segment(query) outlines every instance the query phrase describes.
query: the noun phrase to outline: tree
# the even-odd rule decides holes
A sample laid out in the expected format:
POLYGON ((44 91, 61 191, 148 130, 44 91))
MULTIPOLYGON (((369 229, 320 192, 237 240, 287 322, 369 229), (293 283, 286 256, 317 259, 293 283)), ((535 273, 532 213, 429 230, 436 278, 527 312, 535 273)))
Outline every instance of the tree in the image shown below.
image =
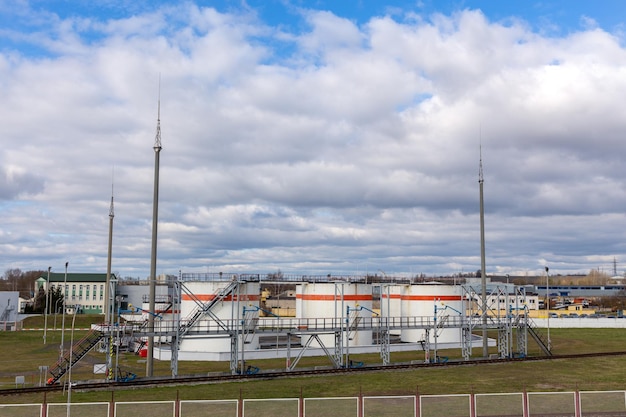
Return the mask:
POLYGON ((40 287, 36 296, 33 303, 32 312, 35 313, 43 313, 45 309, 46 303, 46 291, 44 291, 43 287, 44 286, 40 287))
POLYGON ((607 274, 596 269, 592 269, 587 276, 586 276, 576 282, 582 284, 597 285, 605 285, 610 281, 611 277, 607 274))
POLYGON ((17 268, 13 269, 7 269, 4 274, 3 278, 0 282, 0 291, 18 291, 21 298, 29 299, 35 295, 33 292, 35 281, 43 275, 43 271, 30 271, 24 272, 17 268))
POLYGON ((5 291, 18 291, 18 283, 22 276, 23 276, 23 272, 17 268, 12 269, 7 269, 4 274, 3 279, 1 290, 5 291))
POLYGON ((63 307, 63 299, 64 297, 60 287, 57 287, 50 291, 50 298, 48 301, 48 314, 59 312, 63 307))

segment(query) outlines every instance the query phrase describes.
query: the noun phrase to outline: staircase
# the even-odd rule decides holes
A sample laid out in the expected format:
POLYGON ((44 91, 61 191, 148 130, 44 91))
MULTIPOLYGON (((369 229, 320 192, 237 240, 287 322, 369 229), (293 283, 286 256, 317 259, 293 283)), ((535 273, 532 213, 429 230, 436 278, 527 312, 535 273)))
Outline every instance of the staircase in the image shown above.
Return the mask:
POLYGON ((242 338, 245 345, 251 343, 252 338, 258 325, 259 318, 258 315, 258 311, 254 311, 246 314, 243 321, 243 330, 242 328, 243 334, 242 338))
POLYGON ((552 356, 552 353, 549 346, 547 338, 540 329, 536 326, 532 320, 528 318, 526 321, 527 325, 527 329, 530 334, 535 341, 539 346, 545 355, 552 356))
POLYGON ((193 326, 201 317, 207 313, 218 303, 224 300, 228 296, 232 294, 233 290, 237 287, 238 283, 237 281, 231 281, 228 286, 216 292, 212 300, 205 304, 204 304, 199 300, 195 298, 194 294, 189 294, 199 306, 180 326, 179 331, 179 337, 181 337, 188 333, 193 326))
POLYGON ((351 317, 349 318, 348 331, 348 339, 353 340, 357 331, 360 322, 361 322, 362 318, 359 314, 359 313, 360 312, 356 311, 351 313, 351 317))
POLYGON ((436 331, 437 336, 440 336, 450 316, 448 315, 442 315, 444 316, 440 316, 440 318, 437 323, 436 326, 435 333, 436 331))
POLYGON ((66 353, 64 357, 59 359, 55 365, 50 368, 50 373, 52 377, 48 379, 47 384, 50 385, 56 382, 75 364, 81 359, 104 337, 104 333, 93 328, 85 337, 71 347, 71 351, 66 353), (71 358, 71 364, 70 361, 70 356, 71 358))

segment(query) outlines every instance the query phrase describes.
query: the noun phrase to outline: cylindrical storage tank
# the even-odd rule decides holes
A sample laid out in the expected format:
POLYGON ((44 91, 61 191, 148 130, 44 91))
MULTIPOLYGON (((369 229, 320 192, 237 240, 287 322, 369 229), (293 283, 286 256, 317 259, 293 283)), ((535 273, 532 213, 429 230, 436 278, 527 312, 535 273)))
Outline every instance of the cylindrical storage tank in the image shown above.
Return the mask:
MULTIPOLYGON (((381 284, 380 305, 381 316, 383 320, 388 319, 391 326, 401 324, 402 316, 402 296, 409 286, 408 284, 381 284)), ((396 335, 401 335, 401 329, 391 329, 389 334, 396 335)))
MULTIPOLYGON (((461 286, 437 284, 414 284, 407 287, 402 297, 403 316, 407 317, 408 323, 416 323, 421 322, 432 325, 429 329, 430 344, 435 342, 435 323, 441 327, 437 327, 437 343, 461 343, 461 329, 460 324, 465 315, 463 301, 463 292, 461 286), (412 319, 416 317, 424 317, 423 321, 412 319), (444 327, 455 323, 459 327, 444 327)), ((422 329, 404 329, 401 333, 401 342, 414 343, 425 340, 426 331, 422 329)))
MULTIPOLYGON (((371 284, 341 282, 325 283, 301 283, 296 288, 296 317, 301 325, 301 345, 305 345, 310 337, 309 334, 315 333, 315 328, 320 329, 318 335, 325 347, 335 347, 335 335, 332 328, 342 329, 344 347, 348 341, 350 346, 372 345, 372 288, 371 284), (369 330, 356 330, 360 326, 369 327, 369 330), (321 331, 322 327, 328 328, 326 334, 321 331), (349 333, 349 340, 345 337, 349 333)), ((314 339, 309 346, 320 347, 314 339)))
MULTIPOLYGON (((199 300, 206 306, 214 300, 219 299, 210 309, 211 314, 240 334, 247 333, 244 342, 245 350, 255 350, 259 348, 258 337, 254 332, 252 326, 257 324, 255 320, 242 320, 245 307, 247 319, 254 315, 258 318, 258 311, 260 299, 260 282, 240 282, 235 286, 235 281, 195 281, 183 283, 188 291, 183 291, 181 298, 181 323, 184 325, 192 320, 190 331, 182 340, 179 351, 200 352, 231 352, 231 341, 229 336, 224 330, 221 335, 216 335, 215 331, 218 327, 216 320, 206 313, 194 321, 193 319, 201 309, 195 300, 199 300), (242 323, 251 325, 242 332, 242 323), (231 291, 226 291, 231 284, 235 288, 231 291), (211 334, 206 334, 205 329, 211 329, 211 334), (194 330, 202 334, 194 335, 194 330)), ((243 341, 239 339, 239 351, 243 341)))

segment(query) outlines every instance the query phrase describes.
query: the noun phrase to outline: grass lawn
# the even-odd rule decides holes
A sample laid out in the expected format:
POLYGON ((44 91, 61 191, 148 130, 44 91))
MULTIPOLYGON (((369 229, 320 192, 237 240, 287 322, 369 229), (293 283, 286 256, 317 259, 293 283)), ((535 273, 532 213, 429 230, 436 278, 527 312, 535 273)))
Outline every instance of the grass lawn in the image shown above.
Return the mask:
MULTIPOLYGON (((626 390, 626 356, 611 356, 600 358, 564 359, 545 361, 421 369, 406 371, 387 371, 331 376, 307 377, 160 388, 119 390, 112 392, 73 392, 72 400, 76 402, 109 401, 114 394, 116 401, 149 401, 183 399, 226 399, 247 398, 316 397, 354 396, 360 393, 367 395, 395 395, 432 394, 519 392, 523 391, 626 390)), ((13 388, 16 375, 24 375, 28 386, 39 383, 39 365, 52 366, 58 357, 61 336, 60 331, 48 330, 47 343, 43 345, 43 331, 33 331, 0 332, 0 350, 5 353, 0 360, 0 388, 13 388)), ((561 354, 626 351, 626 329, 551 329, 551 336, 554 354, 561 354)), ((179 375, 189 375, 228 371, 228 362, 190 362, 180 361, 179 375)), ((93 365, 105 362, 104 354, 93 351, 72 370, 73 380, 87 380, 103 377, 93 374, 93 365)), ((145 375, 145 360, 133 354, 124 354, 119 357, 119 366, 140 376, 145 375)), ((423 352, 392 352, 391 362, 403 362, 423 358, 423 352)), ((2 398, 2 402, 9 403, 42 402, 42 394, 2 398)), ((252 361, 263 370, 284 368, 284 359, 252 361)), ((301 367, 330 365, 326 357, 302 358, 301 367)), ((170 375, 170 362, 154 361, 154 375, 170 375)), ((369 364, 380 363, 379 354, 354 355, 352 359, 369 364)), ((47 402, 63 402, 62 392, 47 395, 47 402)), ((439 351, 441 356, 460 358, 460 350, 439 351)), ((540 355, 539 350, 529 337, 529 355, 540 355)), ((74 331, 74 341, 83 336, 86 331, 74 331)), ((88 327, 89 319, 81 317, 81 326, 88 327)), ((71 334, 66 330, 65 341, 68 348, 71 334)))

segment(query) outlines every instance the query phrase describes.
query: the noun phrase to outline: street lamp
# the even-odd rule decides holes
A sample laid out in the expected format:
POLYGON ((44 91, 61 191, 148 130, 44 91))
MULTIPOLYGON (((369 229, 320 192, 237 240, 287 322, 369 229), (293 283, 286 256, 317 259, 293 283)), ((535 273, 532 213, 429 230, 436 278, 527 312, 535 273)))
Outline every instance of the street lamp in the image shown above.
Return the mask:
POLYGON ((547 342, 548 346, 547 347, 549 352, 551 350, 550 327, 550 307, 549 284, 549 267, 545 265, 546 279, 546 300, 547 322, 547 342))
POLYGON ((53 327, 55 331, 56 329, 56 323, 58 312, 58 305, 59 301, 62 301, 62 298, 57 298, 55 305, 54 323, 53 327))
POLYGON ((71 402, 71 392, 72 384, 71 377, 72 367, 73 351, 72 346, 73 348, 74 333, 75 319, 77 311, 79 306, 75 305, 73 315, 72 321, 71 340, 71 344, 69 360, 68 379, 68 385, 67 412, 67 417, 70 417, 71 411, 70 412, 71 402))
POLYGON ((68 266, 69 262, 66 262, 65 265, 64 286, 64 290, 63 295, 64 293, 62 308, 62 329, 60 349, 60 360, 62 360, 64 355, 64 339, 65 321, 66 299, 65 294, 68 294, 67 287, 67 274, 68 266))
POLYGON ((48 306, 50 294, 49 288, 50 276, 51 267, 49 265, 48 269, 46 285, 45 294, 46 298, 45 302, 44 319, 44 330, 43 339, 44 345, 46 344, 47 328, 48 306))

